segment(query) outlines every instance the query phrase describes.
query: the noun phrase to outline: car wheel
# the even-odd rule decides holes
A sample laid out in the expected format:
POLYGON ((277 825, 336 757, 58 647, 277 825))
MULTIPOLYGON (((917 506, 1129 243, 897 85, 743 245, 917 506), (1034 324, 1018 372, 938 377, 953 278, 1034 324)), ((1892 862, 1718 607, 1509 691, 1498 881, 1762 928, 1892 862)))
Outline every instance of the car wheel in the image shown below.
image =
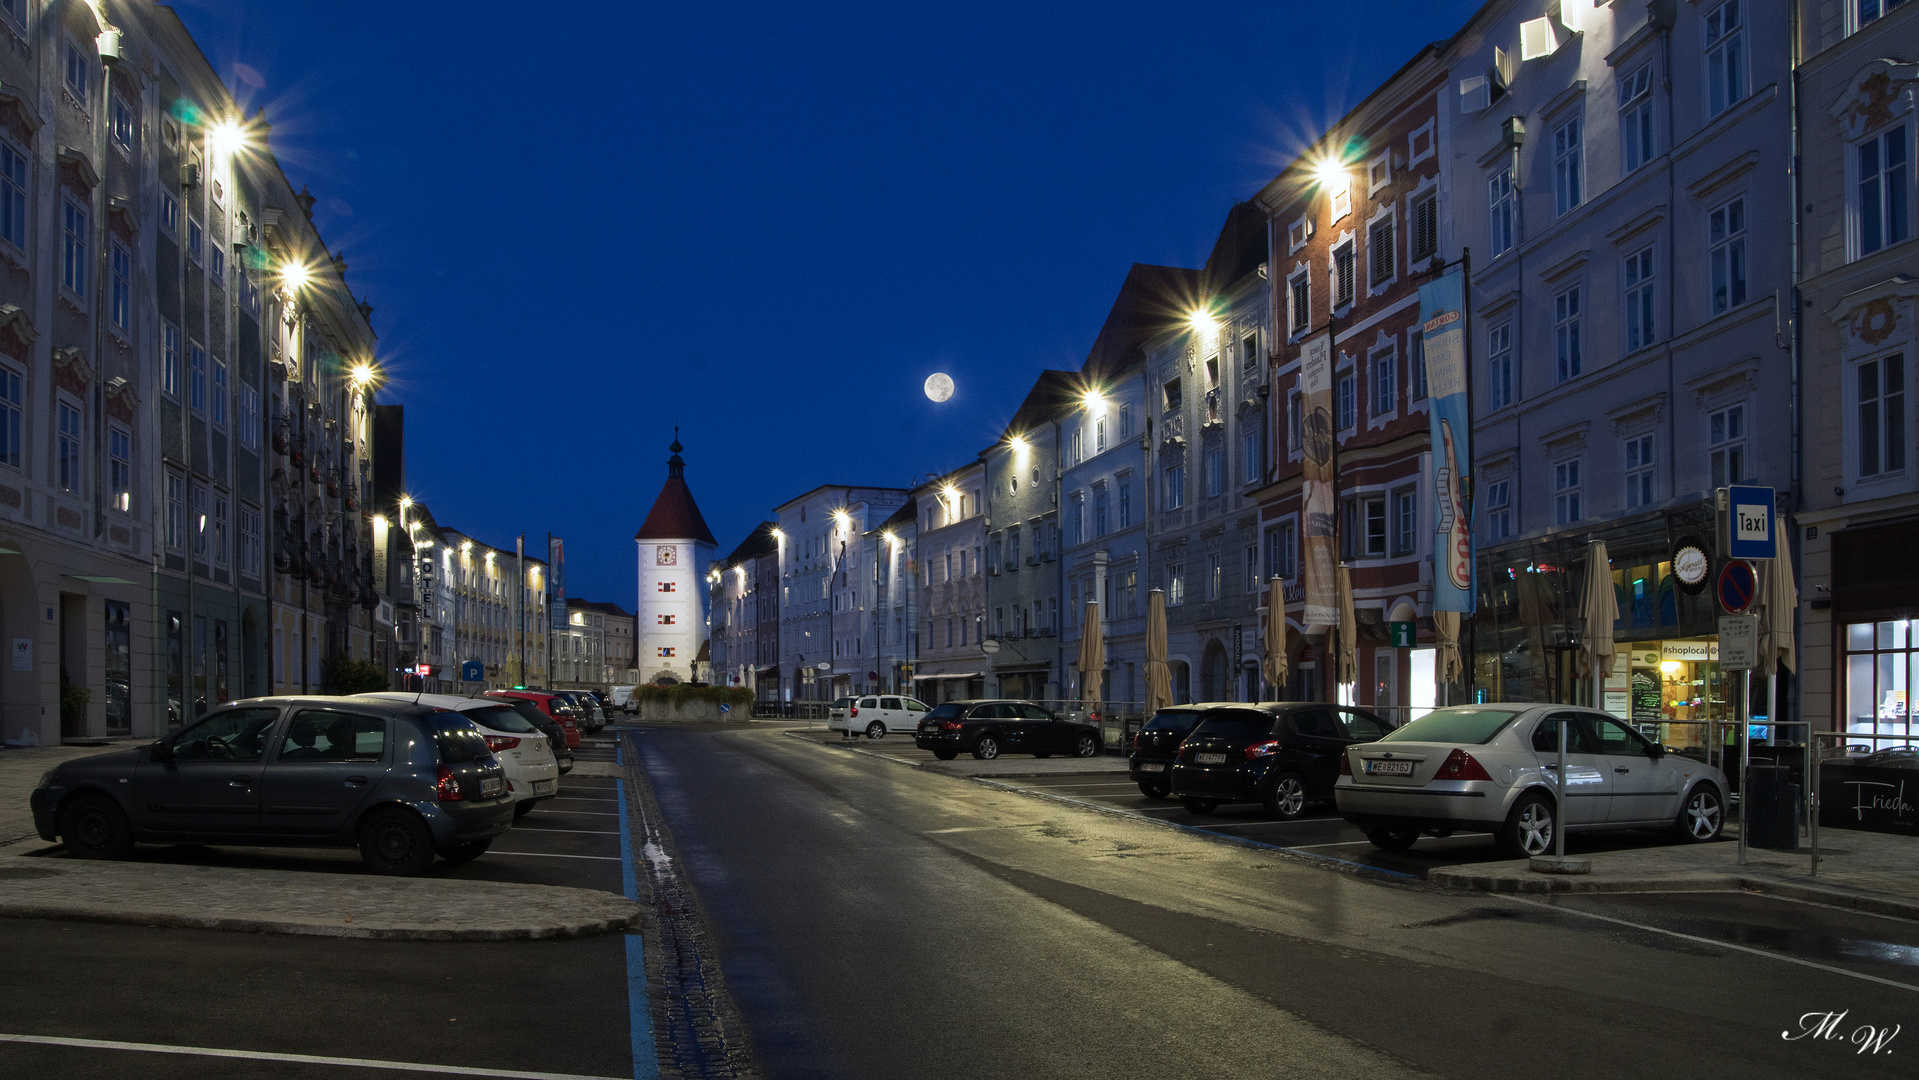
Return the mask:
POLYGON ((1306 801, 1303 779, 1297 773, 1285 772, 1276 778, 1272 792, 1264 803, 1265 810, 1273 816, 1283 820, 1290 820, 1300 817, 1304 810, 1306 801))
POLYGON ((1419 831, 1409 828, 1375 828, 1366 830, 1366 836, 1371 843, 1382 850, 1390 852, 1402 852, 1411 848, 1419 838, 1419 831))
POLYGON ((103 795, 89 795, 75 800, 65 808, 60 817, 60 835, 69 854, 81 859, 125 859, 133 849, 133 836, 131 826, 124 812, 110 797, 103 795))
POLYGON ((972 751, 972 755, 977 759, 984 760, 991 760, 998 757, 1001 748, 993 736, 981 736, 972 751))
POLYGON ((1186 797, 1182 797, 1180 801, 1185 808, 1194 813, 1205 815, 1209 815, 1214 813, 1218 805, 1217 801, 1186 797))
POLYGON ((938 760, 945 761, 954 760, 957 756, 957 751, 951 750, 936 750, 932 752, 938 760))
POLYGON ((1164 800, 1170 797, 1170 789, 1164 784, 1141 782, 1137 785, 1142 794, 1149 799, 1158 800, 1164 800))
POLYGON ((868 725, 865 732, 866 736, 869 740, 877 740, 883 738, 886 733, 885 725, 879 721, 874 721, 868 725))
POLYGON ((423 821, 410 811, 395 808, 377 811, 366 819, 360 831, 360 850, 366 866, 379 873, 398 876, 416 876, 426 872, 435 857, 432 835, 423 821))
POLYGON ((535 808, 537 804, 537 800, 523 800, 514 804, 514 815, 516 820, 523 818, 532 812, 535 808))
POLYGON ((1089 758, 1095 756, 1099 750, 1099 741, 1089 734, 1083 734, 1076 740, 1074 755, 1080 758, 1089 758))
POLYGON ((1700 783, 1688 796, 1674 825, 1674 832, 1683 842, 1705 842, 1717 839, 1724 825, 1723 799, 1713 783, 1700 783))
POLYGON ((452 864, 462 864, 473 860, 486 852, 490 846, 491 839, 463 843, 456 846, 445 857, 446 861, 452 864))
POLYGON ((1544 794, 1534 792, 1521 797, 1513 809, 1496 837, 1499 848, 1508 858, 1519 858, 1545 854, 1553 850, 1556 826, 1556 813, 1551 800, 1544 794))

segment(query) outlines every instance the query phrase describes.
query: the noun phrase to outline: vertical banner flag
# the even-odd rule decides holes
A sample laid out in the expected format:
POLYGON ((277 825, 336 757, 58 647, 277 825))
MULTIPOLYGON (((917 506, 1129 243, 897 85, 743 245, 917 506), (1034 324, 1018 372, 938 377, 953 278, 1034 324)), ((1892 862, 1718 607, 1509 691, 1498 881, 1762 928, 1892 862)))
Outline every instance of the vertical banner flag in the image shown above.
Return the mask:
POLYGON ((566 602, 563 539, 549 535, 549 610, 552 630, 556 633, 564 633, 568 625, 568 614, 566 602))
POLYGON ((1301 442, 1304 452, 1304 477, 1302 506, 1305 590, 1303 622, 1306 626, 1336 626, 1338 610, 1336 583, 1334 439, 1336 434, 1332 412, 1332 338, 1329 330, 1304 343, 1301 365, 1301 442))
POLYGON ((1466 502, 1472 467, 1463 301, 1464 277, 1457 269, 1419 287, 1421 318, 1429 394, 1431 486, 1435 499, 1434 585, 1433 610, 1469 613, 1476 611, 1473 538, 1466 502))

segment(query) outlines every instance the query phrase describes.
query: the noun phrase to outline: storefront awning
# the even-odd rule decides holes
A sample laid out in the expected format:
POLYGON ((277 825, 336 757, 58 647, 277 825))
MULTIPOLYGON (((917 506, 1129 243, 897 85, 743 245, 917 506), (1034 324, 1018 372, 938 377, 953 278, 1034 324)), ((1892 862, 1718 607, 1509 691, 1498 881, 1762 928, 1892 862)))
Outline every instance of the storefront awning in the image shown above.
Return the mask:
POLYGON ((914 681, 950 680, 979 678, 983 676, 983 672, 967 672, 965 673, 935 673, 917 674, 913 677, 914 681))

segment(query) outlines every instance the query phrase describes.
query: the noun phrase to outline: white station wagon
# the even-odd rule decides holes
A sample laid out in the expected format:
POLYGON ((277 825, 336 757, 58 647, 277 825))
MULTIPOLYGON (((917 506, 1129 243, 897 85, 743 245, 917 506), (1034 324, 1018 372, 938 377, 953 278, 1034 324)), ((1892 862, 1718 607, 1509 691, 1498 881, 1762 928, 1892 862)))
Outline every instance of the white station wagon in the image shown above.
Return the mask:
POLYGON ((863 733, 870 739, 882 738, 887 733, 900 731, 913 732, 930 707, 911 697, 884 694, 842 699, 833 703, 829 712, 827 729, 850 734, 863 733))
POLYGON ((1334 794, 1339 811, 1381 849, 1397 852, 1411 847, 1422 834, 1442 836, 1457 832, 1491 832, 1509 858, 1548 853, 1562 821, 1569 833, 1600 829, 1669 828, 1684 842, 1715 840, 1723 827, 1726 779, 1716 767, 1669 751, 1609 714, 1557 704, 1499 703, 1439 708, 1373 742, 1348 747, 1334 794), (1568 735, 1562 818, 1557 777, 1559 727, 1564 723, 1568 735))

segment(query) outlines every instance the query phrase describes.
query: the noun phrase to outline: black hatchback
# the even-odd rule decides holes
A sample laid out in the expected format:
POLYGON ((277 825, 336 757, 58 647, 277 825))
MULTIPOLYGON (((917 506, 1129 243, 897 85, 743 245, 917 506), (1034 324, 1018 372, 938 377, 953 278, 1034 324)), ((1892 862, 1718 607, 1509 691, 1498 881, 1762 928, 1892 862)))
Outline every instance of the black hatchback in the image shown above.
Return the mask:
POLYGON ((1204 703, 1160 709, 1136 735, 1128 763, 1129 776, 1147 798, 1161 800, 1170 797, 1170 770, 1178 754, 1181 743, 1193 730, 1204 713, 1218 706, 1204 703))
POLYGON ((1394 725, 1363 709, 1315 703, 1281 703, 1219 707, 1207 711, 1181 745, 1170 772, 1172 792, 1188 810, 1207 814, 1227 802, 1260 802, 1271 815, 1285 820, 1299 817, 1308 802, 1332 800, 1346 746, 1381 739, 1394 725))
POLYGON ((1063 718, 1032 702, 1015 700, 947 701, 928 711, 915 730, 915 746, 932 751, 939 760, 951 760, 964 750, 978 759, 991 760, 1003 753, 1030 753, 1043 759, 1056 753, 1089 759, 1102 749, 1100 728, 1063 718))

